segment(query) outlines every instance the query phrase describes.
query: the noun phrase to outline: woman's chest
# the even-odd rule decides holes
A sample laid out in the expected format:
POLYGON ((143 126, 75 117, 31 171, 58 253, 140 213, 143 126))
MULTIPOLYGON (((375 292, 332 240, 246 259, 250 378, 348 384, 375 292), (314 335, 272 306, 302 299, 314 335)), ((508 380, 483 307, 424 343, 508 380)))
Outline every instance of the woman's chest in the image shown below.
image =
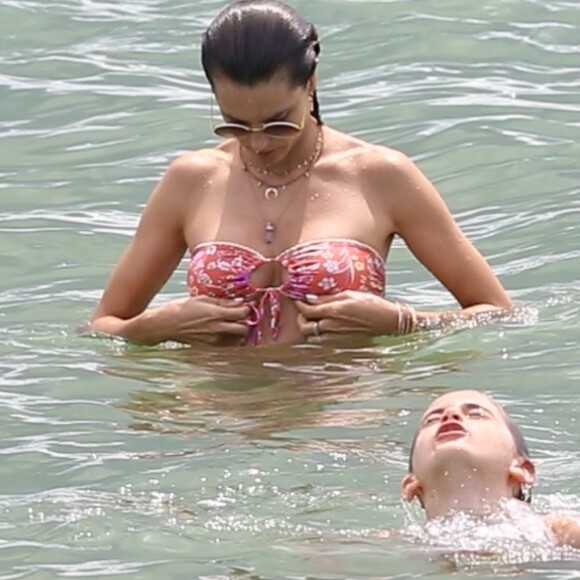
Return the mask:
MULTIPOLYGON (((381 253, 385 253, 393 231, 388 209, 375 200, 376 198, 361 189, 361 184, 356 181, 350 183, 313 176, 309 179, 301 181, 286 189, 279 189, 277 197, 266 196, 266 186, 252 188, 242 181, 237 184, 217 179, 212 187, 207 189, 203 197, 184 217, 184 232, 187 243, 190 248, 211 240, 220 240, 233 242, 254 248, 265 255, 275 255, 293 245, 309 240, 324 238, 339 238, 354 239, 374 247, 381 253)), ((272 266, 270 275, 280 277, 280 271, 272 266)))

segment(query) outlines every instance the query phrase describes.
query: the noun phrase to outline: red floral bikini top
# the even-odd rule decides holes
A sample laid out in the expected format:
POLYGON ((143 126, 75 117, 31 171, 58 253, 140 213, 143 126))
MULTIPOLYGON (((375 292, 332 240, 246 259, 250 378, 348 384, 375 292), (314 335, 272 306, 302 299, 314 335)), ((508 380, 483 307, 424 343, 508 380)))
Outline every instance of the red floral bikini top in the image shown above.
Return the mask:
POLYGON ((347 290, 370 292, 382 297, 385 286, 385 261, 374 248, 355 240, 345 239, 323 239, 304 242, 291 247, 272 258, 266 257, 256 250, 239 244, 227 242, 209 242, 198 245, 192 250, 187 275, 190 296, 205 295, 220 298, 242 298, 255 303, 250 324, 253 328, 252 339, 255 345, 262 342, 262 322, 268 310, 271 336, 275 341, 279 333, 280 311, 280 297, 285 296, 292 299, 304 300, 308 294, 328 295, 347 290), (277 287, 256 287, 252 280, 252 275, 257 268, 270 262, 277 262, 286 272, 286 280, 277 287))

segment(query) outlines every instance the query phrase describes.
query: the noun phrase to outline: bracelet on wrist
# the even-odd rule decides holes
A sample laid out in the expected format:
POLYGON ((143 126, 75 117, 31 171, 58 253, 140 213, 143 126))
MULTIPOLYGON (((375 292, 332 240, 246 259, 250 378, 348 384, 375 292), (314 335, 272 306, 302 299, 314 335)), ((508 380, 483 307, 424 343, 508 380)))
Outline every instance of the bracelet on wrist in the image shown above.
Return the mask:
POLYGON ((414 307, 405 303, 395 302, 397 310, 397 335, 405 335, 414 333, 417 329, 418 321, 417 313, 414 307))

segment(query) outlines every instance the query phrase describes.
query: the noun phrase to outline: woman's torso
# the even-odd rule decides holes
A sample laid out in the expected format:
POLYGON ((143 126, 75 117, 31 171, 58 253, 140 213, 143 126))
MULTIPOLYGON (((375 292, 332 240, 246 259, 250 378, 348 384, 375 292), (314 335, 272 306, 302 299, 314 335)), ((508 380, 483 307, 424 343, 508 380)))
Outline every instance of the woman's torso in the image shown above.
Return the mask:
MULTIPOLYGON (((303 340, 296 321, 297 310, 292 301, 308 293, 321 294, 349 290, 371 291, 381 295, 384 289, 384 263, 395 231, 388 210, 388 184, 378 184, 366 167, 369 158, 376 157, 375 147, 325 127, 325 144, 322 156, 306 177, 298 179, 280 192, 276 199, 265 200, 264 188, 240 166, 236 142, 231 141, 214 150, 215 162, 210 178, 200 187, 192 173, 192 195, 184 220, 185 241, 192 254, 187 276, 191 292, 252 299, 259 306, 260 297, 255 290, 280 289, 273 303, 266 304, 261 321, 260 342, 298 343, 303 340), (295 291, 297 275, 306 263, 318 270, 317 280, 302 284, 302 293, 295 291), (276 234, 271 243, 266 242, 266 223, 270 220, 275 224, 276 234), (243 289, 232 287, 231 280, 245 273, 249 278, 243 289), (332 275, 335 269, 342 270, 343 275, 332 275), (276 324, 271 323, 272 314, 277 317, 276 324), (211 260, 216 255, 221 261, 211 260), (345 275, 348 269, 354 275, 345 275)), ((307 279, 302 275, 300 284, 307 279)))

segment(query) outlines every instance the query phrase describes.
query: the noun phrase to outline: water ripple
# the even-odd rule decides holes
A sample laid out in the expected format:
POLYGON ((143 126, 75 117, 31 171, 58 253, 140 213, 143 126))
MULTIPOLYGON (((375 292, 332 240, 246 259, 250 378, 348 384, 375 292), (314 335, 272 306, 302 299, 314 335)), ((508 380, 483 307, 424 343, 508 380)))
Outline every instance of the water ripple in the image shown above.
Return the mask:
MULTIPOLYGON (((488 390, 500 399, 523 427, 539 469, 534 501, 538 510, 580 511, 577 382, 577 329, 580 318, 578 144, 579 77, 578 4, 569 0, 520 0, 462 4, 443 2, 341 0, 299 1, 295 4, 318 24, 322 40, 320 96, 324 121, 368 140, 404 149, 434 181, 465 232, 485 254, 519 306, 512 316, 478 328, 460 328, 406 339, 385 337, 370 349, 303 348, 205 352, 171 345, 148 349, 79 335, 75 329, 90 315, 114 262, 134 231, 148 193, 169 161, 182 151, 215 143, 209 129, 209 90, 199 64, 200 34, 225 1, 204 0, 194 4, 152 0, 107 1, 103 0, 4 0, 0 6, 0 26, 4 40, 0 63, 0 130, 2 207, 0 214, 0 414, 3 427, 0 498, 0 578, 106 576, 240 578, 308 577, 371 578, 384 569, 394 578, 421 578, 443 570, 416 547, 381 535, 385 530, 403 527, 407 513, 398 498, 414 428, 428 400, 442 392, 466 386, 488 390)), ((396 240, 389 262, 388 296, 427 309, 454 307, 453 297, 396 240)), ((184 295, 184 263, 158 300, 184 295)), ((556 561, 533 573, 545 579, 569 573, 556 561)))

